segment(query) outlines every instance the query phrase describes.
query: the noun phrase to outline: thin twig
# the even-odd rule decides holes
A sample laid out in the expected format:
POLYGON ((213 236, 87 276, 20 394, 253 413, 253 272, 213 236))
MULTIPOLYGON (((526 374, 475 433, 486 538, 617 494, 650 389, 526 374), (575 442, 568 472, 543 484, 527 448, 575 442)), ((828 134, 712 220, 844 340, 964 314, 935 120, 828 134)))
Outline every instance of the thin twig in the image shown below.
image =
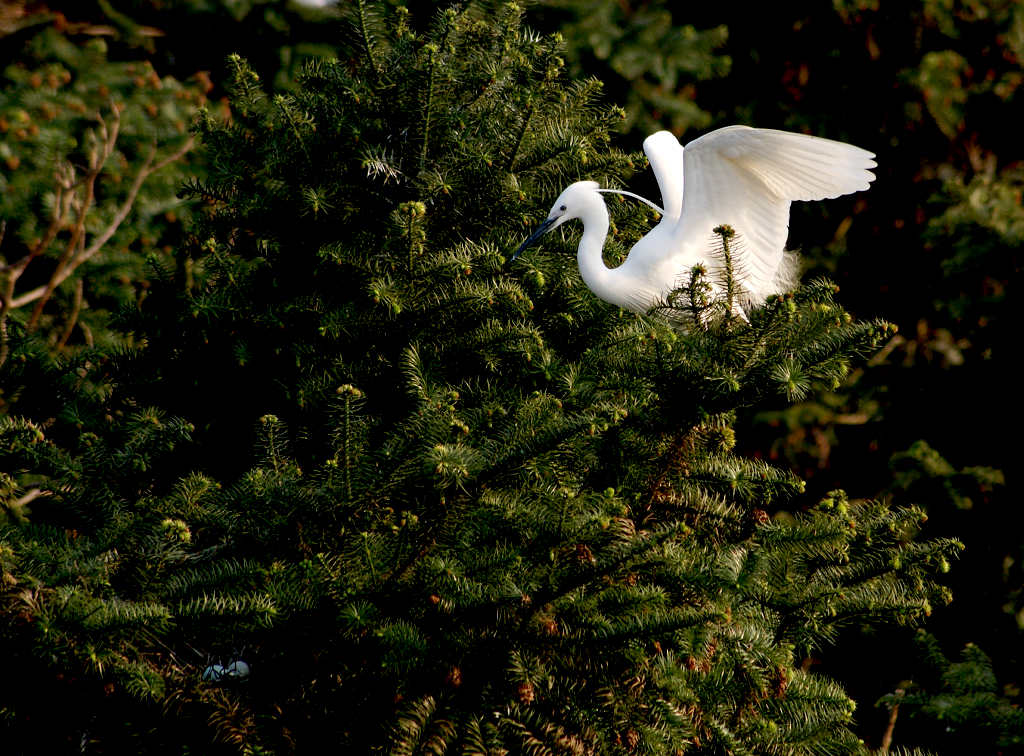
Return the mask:
MULTIPOLYGON (((13 295, 14 286, 20 273, 6 266, 0 272, 7 272, 8 276, 3 285, 3 290, 0 294, 0 367, 4 364, 7 358, 9 349, 8 334, 6 319, 10 308, 10 302, 13 295)), ((0 242, 1 244, 6 231, 6 220, 0 222, 0 242)))
POLYGON ((84 288, 84 279, 80 278, 76 282, 75 293, 72 311, 69 317, 64 331, 57 345, 57 350, 63 350, 69 339, 77 322, 82 307, 84 288))
MULTIPOLYGON (((94 147, 89 156, 89 169, 84 181, 85 195, 80 204, 77 217, 68 243, 49 281, 42 287, 35 306, 26 326, 26 331, 33 332, 37 326, 45 305, 62 279, 60 277, 71 261, 83 242, 85 233, 85 224, 87 213, 93 202, 96 180, 113 149, 120 125, 119 112, 115 107, 113 125, 109 130, 100 113, 96 117, 100 124, 100 132, 103 137, 102 147, 94 147)), ((20 306, 12 303, 13 307, 20 306)))
POLYGON ((36 499, 43 496, 51 496, 54 494, 50 491, 39 489, 32 489, 14 502, 14 508, 18 509, 26 505, 36 499))
POLYGON ((0 273, 12 273, 16 278, 20 276, 31 261, 40 254, 52 241, 58 232, 67 208, 67 202, 64 198, 62 182, 58 176, 57 181, 54 215, 47 229, 42 238, 38 240, 36 244, 32 246, 26 255, 16 262, 0 267, 0 273))
MULTIPOLYGON (((887 727, 883 734, 878 753, 881 754, 887 754, 892 743, 894 730, 898 715, 900 704, 895 702, 891 707, 887 727)), ((897 698, 902 698, 904 690, 897 689, 896 694, 897 698)))
POLYGON ((9 344, 7 324, 6 319, 6 314, 4 317, 0 319, 0 368, 5 363, 9 352, 9 344))
MULTIPOLYGON (((96 114, 98 142, 92 149, 84 175, 76 181, 74 166, 67 162, 59 166, 55 176, 56 182, 53 217, 43 235, 20 260, 0 267, 0 275, 7 274, 0 282, 0 367, 5 363, 9 353, 7 318, 11 311, 35 302, 32 314, 26 324, 26 329, 31 332, 37 328, 44 308, 56 289, 75 272, 77 268, 96 255, 113 236, 130 214, 143 183, 150 175, 184 156, 193 146, 193 137, 187 138, 178 149, 158 161, 156 143, 152 145, 123 202, 105 229, 86 246, 85 231, 86 220, 95 198, 96 182, 108 159, 112 155, 119 135, 121 106, 111 103, 108 118, 101 113, 96 114), (46 284, 15 297, 16 284, 32 261, 45 252, 67 222, 73 208, 77 211, 68 242, 46 284)), ((75 308, 57 346, 63 349, 77 321, 82 304, 80 289, 76 293, 75 308)), ((83 322, 81 326, 87 342, 91 342, 91 332, 83 322)), ((0 242, 4 228, 0 227, 0 242)))
MULTIPOLYGON (((151 174, 184 156, 193 146, 193 138, 189 137, 178 150, 165 158, 150 165, 154 155, 153 151, 147 158, 147 161, 137 175, 124 202, 108 226, 89 246, 71 260, 59 273, 55 273, 51 280, 54 288, 62 283, 81 265, 97 254, 105 243, 109 240, 128 216, 144 181, 151 174)), ((14 299, 11 306, 17 308, 38 299, 46 294, 47 286, 40 286, 14 299)))

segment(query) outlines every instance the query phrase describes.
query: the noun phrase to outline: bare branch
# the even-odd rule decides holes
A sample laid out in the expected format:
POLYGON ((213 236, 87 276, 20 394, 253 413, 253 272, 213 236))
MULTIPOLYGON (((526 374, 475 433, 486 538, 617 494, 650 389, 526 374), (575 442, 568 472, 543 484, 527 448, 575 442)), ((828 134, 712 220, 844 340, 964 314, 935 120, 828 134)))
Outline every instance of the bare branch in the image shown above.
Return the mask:
MULTIPOLYGON (((157 162, 157 145, 153 143, 124 200, 107 226, 86 246, 85 223, 95 200, 96 182, 115 147, 119 135, 121 106, 111 101, 108 114, 96 113, 98 141, 90 149, 84 175, 76 180, 74 166, 69 163, 60 165, 55 173, 56 199, 53 216, 45 233, 22 259, 0 268, 0 275, 7 274, 0 282, 0 366, 6 359, 9 351, 7 317, 10 311, 35 302, 32 313, 26 324, 27 331, 37 328, 45 306, 57 288, 74 273, 77 268, 96 255, 113 236, 128 217, 144 182, 152 173, 181 158, 193 147, 193 137, 188 137, 180 147, 157 162), (68 242, 46 284, 15 297, 16 283, 30 263, 49 247, 72 213, 75 217, 68 242)), ((66 346, 81 311, 83 286, 80 281, 76 288, 74 308, 58 343, 58 350, 66 346)), ((91 341, 91 334, 86 326, 81 324, 87 341, 91 341)))
POLYGON ((6 314, 0 320, 0 368, 5 363, 9 352, 9 344, 6 314))
POLYGON ((68 318, 65 328, 57 344, 57 349, 62 350, 65 346, 71 335, 77 322, 82 306, 84 290, 84 279, 80 278, 76 281, 75 293, 72 311, 68 318))
MULTIPOLYGON (((82 264, 97 254, 115 233, 130 213, 142 185, 148 176, 167 165, 180 159, 193 147, 194 139, 190 136, 177 150, 159 161, 153 162, 155 155, 155 145, 151 150, 128 192, 126 198, 110 223, 93 241, 89 246, 73 258, 62 268, 55 273, 50 282, 54 288, 62 283, 82 264)), ((46 284, 25 293, 13 300, 11 307, 15 308, 23 306, 44 296, 49 297, 46 284)))
POLYGON ((188 152, 190 151, 194 144, 194 137, 190 135, 185 141, 180 148, 155 164, 148 171, 147 176, 160 170, 167 165, 180 159, 188 152))
MULTIPOLYGON (((891 707, 888 722, 882 738, 878 752, 880 754, 888 754, 890 748, 892 743, 894 730, 900 707, 900 703, 894 703, 891 707)), ((896 694, 897 699, 902 698, 904 693, 903 689, 897 689, 896 694)))
POLYGON ((14 502, 14 508, 17 509, 28 504, 39 497, 52 496, 52 492, 40 489, 32 489, 14 502))
POLYGON ((100 113, 96 115, 100 132, 103 137, 102 147, 91 149, 89 156, 89 170, 84 182, 85 191, 78 210, 78 215, 68 244, 47 284, 43 288, 25 328, 30 332, 36 329, 44 307, 56 288, 67 276, 63 274, 84 240, 86 216, 93 203, 96 181, 114 148, 119 131, 120 121, 120 109, 112 105, 112 124, 110 129, 100 113))
POLYGON ((58 232, 69 204, 70 196, 65 196, 64 191, 65 187, 58 172, 56 178, 55 201, 54 214, 48 227, 42 238, 37 241, 31 248, 28 254, 16 262, 0 267, 0 273, 13 273, 16 280, 21 275, 30 262, 47 248, 58 232))
MULTIPOLYGON (((84 238, 84 229, 87 213, 93 201, 96 180, 102 167, 102 161, 99 161, 99 168, 92 167, 85 183, 85 195, 80 204, 77 217, 72 232, 71 237, 64 252, 59 259, 56 267, 47 284, 43 286, 36 305, 26 325, 26 329, 31 332, 36 328, 44 306, 62 279, 58 279, 73 257, 81 242, 84 238)), ((90 159, 91 164, 97 163, 95 150, 90 159)), ((12 302, 12 307, 20 306, 12 302)))
POLYGON ((108 226, 79 257, 75 262, 75 267, 96 254, 99 250, 113 235, 127 217, 144 182, 154 169, 151 167, 156 154, 156 143, 151 145, 149 153, 135 178, 126 198, 108 226))

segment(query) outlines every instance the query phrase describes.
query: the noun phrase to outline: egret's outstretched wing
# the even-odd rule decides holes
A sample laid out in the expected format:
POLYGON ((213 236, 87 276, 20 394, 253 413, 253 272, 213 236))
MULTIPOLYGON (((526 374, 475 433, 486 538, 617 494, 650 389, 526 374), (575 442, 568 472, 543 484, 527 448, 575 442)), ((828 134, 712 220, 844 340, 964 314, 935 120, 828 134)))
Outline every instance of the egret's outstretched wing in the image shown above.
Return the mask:
POLYGON ((715 131, 686 144, 683 153, 683 169, 686 177, 681 216, 673 231, 674 248, 688 266, 700 261, 713 268, 717 262, 708 255, 715 246, 714 227, 724 224, 731 225, 740 237, 736 260, 743 287, 758 301, 777 291, 787 238, 790 201, 795 200, 819 200, 867 189, 875 176, 868 170, 876 165, 873 154, 852 145, 796 133, 732 125, 715 131))
POLYGON ((672 133, 667 131, 659 131, 647 137, 643 143, 643 148, 647 156, 660 189, 665 218, 670 219, 679 219, 682 210, 684 178, 683 147, 672 133))

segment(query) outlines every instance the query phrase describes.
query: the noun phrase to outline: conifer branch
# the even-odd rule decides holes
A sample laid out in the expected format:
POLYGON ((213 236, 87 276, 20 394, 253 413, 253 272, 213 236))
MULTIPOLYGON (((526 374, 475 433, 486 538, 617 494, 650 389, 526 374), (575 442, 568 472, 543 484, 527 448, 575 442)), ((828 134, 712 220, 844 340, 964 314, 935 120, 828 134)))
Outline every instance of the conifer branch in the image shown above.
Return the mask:
POLYGON ((309 159, 309 151, 301 132, 299 129, 299 124, 293 112, 293 103, 291 99, 285 95, 281 94, 275 96, 273 102, 284 116, 287 121, 292 133, 295 137, 307 160, 309 159))
MULTIPOLYGON (((557 44, 521 27, 516 4, 493 19, 489 6, 469 3, 447 37, 443 20, 376 31, 376 4, 362 0, 353 6, 353 65, 318 65, 272 108, 255 74, 238 58, 232 123, 200 122, 213 173, 194 190, 216 200, 195 231, 202 245, 196 286, 184 294, 171 275, 157 270, 143 303, 125 318, 142 349, 33 362, 37 339, 26 340, 23 372, 61 403, 45 426, 0 415, 0 468, 0 497, 13 519, 34 500, 46 522, 0 528, 0 587, 17 585, 9 633, 48 659, 66 660, 86 686, 113 681, 123 716, 96 724, 97 748, 161 729, 157 750, 203 750, 211 733, 242 750, 314 750, 326 734, 342 752, 450 753, 858 753, 848 699, 834 682, 801 671, 792 650, 822 647, 855 619, 911 621, 947 595, 932 576, 956 548, 952 541, 915 541, 917 514, 839 499, 805 513, 800 481, 785 469, 738 454, 733 429, 740 407, 785 386, 791 399, 836 375, 871 345, 875 326, 847 322, 823 285, 751 313, 751 328, 721 327, 744 302, 735 240, 725 240, 725 280, 693 270, 672 324, 657 327, 602 307, 578 285, 570 260, 540 261, 529 281, 510 274, 499 254, 536 201, 578 174, 582 157, 600 177, 619 182, 630 171, 629 158, 609 145, 613 110, 599 105, 594 81, 555 90, 557 44), (256 684, 199 671, 244 642, 256 684), (331 202, 343 215, 306 222, 331 202), (308 124, 329 124, 331 133, 312 138, 308 124), (401 175, 402 160, 421 169, 417 177, 401 175)), ((63 176, 49 246, 75 225, 86 185, 63 176)), ((83 229, 64 270, 114 237, 89 239, 83 229)), ((18 294, 2 277, 8 309, 18 294)), ((79 277, 76 301, 94 288, 79 277)))
POLYGON ((366 4, 366 0, 357 0, 357 10, 359 21, 360 32, 362 36, 363 47, 370 65, 370 68, 375 78, 379 75, 380 69, 379 65, 377 61, 371 34, 369 30, 366 4))
POLYGON ((421 172, 425 169, 428 156, 432 115, 434 101, 435 75, 437 58, 440 53, 440 48, 433 43, 428 43, 424 48, 428 58, 427 69, 427 85, 423 119, 421 152, 420 153, 419 168, 421 172))
POLYGON ((343 423, 341 431, 341 449, 343 458, 342 471, 346 503, 350 506, 353 502, 352 473, 355 465, 353 435, 354 430, 352 419, 354 411, 353 403, 362 398, 363 394, 359 389, 349 384, 344 384, 335 391, 344 398, 342 411, 343 423))
POLYGON ((736 273, 731 242, 735 235, 733 228, 727 225, 721 225, 714 228, 713 232, 719 237, 721 243, 720 252, 723 264, 721 277, 724 283, 725 293, 726 318, 731 318, 738 308, 738 289, 736 281, 736 273))
POLYGON ((516 138, 505 164, 505 171, 512 172, 517 157, 534 111, 534 99, 531 97, 528 102, 518 130, 517 129, 516 138))

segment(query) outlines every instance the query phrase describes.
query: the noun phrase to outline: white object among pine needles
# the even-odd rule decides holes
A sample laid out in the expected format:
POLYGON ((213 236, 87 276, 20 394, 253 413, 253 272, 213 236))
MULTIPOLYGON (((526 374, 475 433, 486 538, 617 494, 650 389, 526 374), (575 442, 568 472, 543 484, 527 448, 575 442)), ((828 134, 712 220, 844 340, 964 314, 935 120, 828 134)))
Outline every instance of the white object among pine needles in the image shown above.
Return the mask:
POLYGON ((670 132, 660 131, 648 137, 643 145, 661 191, 664 208, 637 197, 663 213, 660 223, 634 245, 623 264, 609 269, 601 257, 610 217, 600 192, 612 192, 591 181, 575 182, 561 193, 544 223, 514 252, 513 259, 545 233, 571 219, 581 219, 584 230, 578 246, 578 264, 583 281, 600 299, 637 312, 645 312, 666 298, 671 291, 685 283, 693 266, 703 264, 713 285, 722 262, 713 252, 720 245, 713 229, 721 225, 731 226, 739 238, 732 255, 743 306, 759 305, 771 294, 784 292, 796 284, 795 260, 785 252, 791 201, 832 198, 869 188, 875 165, 874 154, 846 143, 784 131, 729 125, 682 146, 670 132))
POLYGON ((250 667, 244 660, 238 659, 229 662, 226 666, 218 663, 207 666, 202 673, 202 681, 209 682, 239 681, 247 679, 250 674, 250 667))

